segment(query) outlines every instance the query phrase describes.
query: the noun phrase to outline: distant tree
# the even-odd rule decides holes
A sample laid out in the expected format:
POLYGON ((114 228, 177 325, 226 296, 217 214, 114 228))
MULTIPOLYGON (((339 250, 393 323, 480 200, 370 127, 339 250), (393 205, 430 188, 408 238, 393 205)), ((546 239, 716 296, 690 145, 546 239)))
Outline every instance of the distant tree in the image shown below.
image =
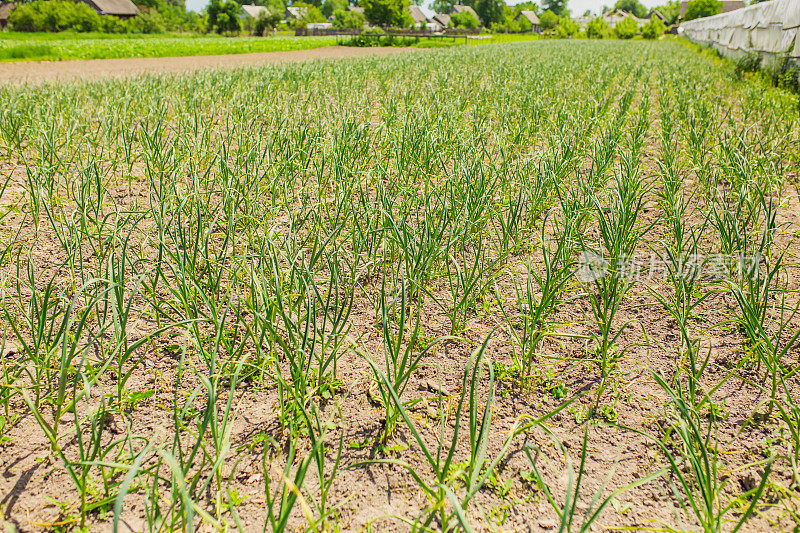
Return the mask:
POLYGON ((554 28, 558 25, 559 21, 559 17, 551 10, 547 10, 539 16, 540 21, 540 25, 543 31, 554 28))
POLYGON ((282 0, 261 0, 261 5, 268 8, 271 12, 278 13, 282 15, 285 13, 286 7, 286 3, 282 0))
POLYGON ((484 25, 488 27, 494 23, 500 23, 503 19, 505 3, 504 0, 474 0, 473 8, 484 25))
POLYGON ((145 6, 143 7, 154 8, 160 10, 167 6, 173 7, 185 10, 185 0, 134 0, 133 3, 140 7, 145 6))
POLYGON ((360 4, 364 9, 364 14, 367 21, 376 26, 387 27, 391 26, 398 27, 409 27, 414 23, 409 13, 409 0, 361 0, 360 4))
POLYGON ((564 17, 560 17, 558 25, 555 28, 555 33, 558 38, 567 38, 575 36, 580 31, 577 25, 570 17, 566 16, 564 17))
MULTIPOLYGON (((283 14, 286 8, 286 3, 282 0, 232 0, 242 5, 253 5, 262 6, 268 8, 272 12, 283 14)), ((177 0, 154 0, 157 1, 168 1, 172 2, 177 0)))
POLYGON ((297 2, 293 2, 292 6, 301 8, 303 13, 304 13, 302 17, 291 22, 291 26, 293 29, 300 28, 305 28, 310 23, 316 23, 323 22, 327 19, 323 15, 319 7, 310 3, 295 1, 297 2))
POLYGON ((538 4, 531 1, 519 3, 512 6, 515 12, 518 13, 522 11, 532 11, 538 15, 541 10, 538 4))
POLYGON ((664 4, 655 8, 666 18, 666 24, 671 25, 676 23, 680 15, 680 8, 681 4, 680 0, 670 0, 664 4))
POLYGON ((324 17, 328 18, 332 16, 337 10, 345 11, 349 4, 348 0, 325 0, 322 6, 321 10, 324 17))
POLYGON ((627 17, 615 25, 614 34, 620 39, 631 39, 638 33, 639 29, 637 22, 633 17, 627 17))
POLYGON ((530 31, 531 27, 530 22, 524 17, 517 18, 518 11, 516 10, 516 6, 513 7, 505 5, 503 7, 503 16, 502 21, 493 23, 489 26, 492 31, 496 33, 518 33, 530 31), (525 22, 528 23, 526 28, 525 22))
POLYGON ((451 13, 453 6, 459 3, 459 0, 434 0, 432 8, 438 13, 451 13))
POLYGON ((687 21, 715 15, 721 13, 723 6, 723 2, 720 0, 690 0, 687 5, 687 9, 683 19, 687 21))
POLYGON ((511 28, 513 33, 526 33, 532 31, 532 24, 528 18, 524 17, 520 17, 512 21, 511 28))
POLYGON ((559 16, 566 15, 568 11, 567 8, 568 0, 543 0, 542 5, 543 9, 552 11, 554 13, 559 16))
POLYGON ((452 14, 450 20, 450 25, 457 28, 467 28, 472 29, 480 27, 480 21, 472 12, 464 11, 466 12, 452 14))
POLYGON ((355 11, 350 11, 338 10, 333 13, 333 27, 343 29, 360 29, 364 27, 365 22, 365 18, 362 13, 355 11))
POLYGON ((607 35, 608 31, 608 24, 603 17, 595 17, 588 23, 587 28, 587 36, 591 39, 603 39, 607 35))
POLYGON ((616 9, 622 10, 628 13, 633 15, 638 18, 645 18, 647 14, 647 10, 643 4, 638 0, 617 0, 614 7, 616 9))
POLYGON ((253 33, 256 35, 262 36, 266 35, 269 31, 277 27, 283 18, 283 12, 273 12, 268 9, 266 9, 260 12, 255 22, 253 33))
POLYGON ((20 5, 12 11, 9 17, 9 24, 13 30, 29 32, 58 32, 68 30, 83 32, 97 31, 101 26, 101 16, 86 4, 67 0, 35 0, 28 3, 20 5))
POLYGON ((220 34, 225 33, 238 33, 241 29, 239 15, 242 6, 233 0, 211 0, 207 10, 209 31, 215 31, 220 34))
POLYGON ((666 28, 663 22, 657 16, 653 15, 648 23, 642 27, 642 34, 643 38, 650 40, 659 39, 664 33, 666 28))
POLYGON ((128 20, 131 26, 127 31, 138 31, 142 28, 158 31, 160 27, 167 31, 183 31, 196 29, 198 22, 196 13, 186 11, 184 0, 135 0, 134 2, 139 8, 139 15, 128 20))
POLYGON ((141 12, 128 21, 129 27, 132 31, 136 33, 151 34, 162 33, 166 31, 166 25, 162 16, 155 10, 141 12))

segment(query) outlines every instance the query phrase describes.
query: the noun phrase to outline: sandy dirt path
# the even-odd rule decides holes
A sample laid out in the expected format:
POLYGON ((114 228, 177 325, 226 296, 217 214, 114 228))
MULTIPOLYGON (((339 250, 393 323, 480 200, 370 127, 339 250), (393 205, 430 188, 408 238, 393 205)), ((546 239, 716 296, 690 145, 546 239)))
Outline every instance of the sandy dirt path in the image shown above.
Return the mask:
POLYGON ((109 77, 123 77, 146 73, 176 73, 208 68, 232 68, 286 63, 320 59, 332 59, 356 57, 385 56, 421 50, 413 48, 375 47, 367 48, 331 46, 321 48, 297 51, 201 56, 150 58, 137 58, 28 62, 0 63, 0 83, 33 83, 90 79, 109 77))

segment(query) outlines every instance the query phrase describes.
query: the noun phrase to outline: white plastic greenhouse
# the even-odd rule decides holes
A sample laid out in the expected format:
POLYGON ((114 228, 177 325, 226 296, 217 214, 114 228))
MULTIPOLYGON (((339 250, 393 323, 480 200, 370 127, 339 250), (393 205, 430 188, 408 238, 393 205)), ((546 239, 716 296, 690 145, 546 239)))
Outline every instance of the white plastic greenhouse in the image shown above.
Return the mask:
POLYGON ((800 58, 800 39, 798 35, 800 28, 800 0, 773 0, 752 5, 748 7, 710 17, 684 22, 680 27, 684 36, 694 42, 714 47, 725 56, 734 57, 747 53, 758 53, 762 55, 775 57, 788 55, 795 58, 800 58))

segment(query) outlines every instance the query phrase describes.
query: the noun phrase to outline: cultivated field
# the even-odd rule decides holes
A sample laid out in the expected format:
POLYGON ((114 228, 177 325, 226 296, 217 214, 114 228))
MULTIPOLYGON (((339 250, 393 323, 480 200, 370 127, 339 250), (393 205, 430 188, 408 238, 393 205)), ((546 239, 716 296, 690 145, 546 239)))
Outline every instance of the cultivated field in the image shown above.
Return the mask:
POLYGON ((732 66, 683 43, 544 41, 442 50, 382 58, 0 90, 0 279, 3 346, 0 388, 0 509, 13 528, 173 530, 579 530, 611 528, 708 531, 792 529, 800 518, 800 391, 798 357, 797 185, 800 147, 797 97, 736 77, 732 66))

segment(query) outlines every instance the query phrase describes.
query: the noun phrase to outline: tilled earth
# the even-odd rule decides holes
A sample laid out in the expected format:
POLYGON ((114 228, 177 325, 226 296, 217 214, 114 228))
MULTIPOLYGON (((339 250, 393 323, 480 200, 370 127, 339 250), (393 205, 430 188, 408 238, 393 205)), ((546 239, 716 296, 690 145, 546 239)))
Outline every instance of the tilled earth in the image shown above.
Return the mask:
MULTIPOLYGON (((449 277, 441 266, 426 280, 427 293, 408 303, 418 313, 424 342, 440 341, 423 357, 403 395, 412 422, 430 449, 451 440, 464 374, 476 349, 489 338, 484 357, 494 365, 494 391, 485 366, 476 387, 479 417, 493 392, 491 428, 486 456, 491 462, 514 436, 497 468, 467 507, 465 515, 474 528, 487 531, 548 531, 559 529, 558 517, 532 472, 534 461, 556 502, 565 502, 568 486, 575 490, 584 441, 586 446, 573 530, 597 507, 592 496, 636 485, 610 499, 594 528, 702 530, 657 440, 678 459, 681 447, 674 434, 675 411, 654 372, 673 386, 686 383, 678 329, 657 298, 671 290, 661 276, 643 277, 626 294, 615 322, 622 332, 615 342, 618 359, 599 402, 596 394, 602 382, 594 344, 597 327, 590 309, 591 286, 570 277, 567 296, 548 320, 550 333, 538 348, 532 377, 522 386, 514 366, 519 357, 520 315, 527 311, 518 299, 529 266, 544 274, 539 225, 528 229, 530 244, 514 249, 495 272, 491 290, 470 305, 464 329, 455 334, 437 301, 448 301, 449 277), (552 413, 543 423, 516 434, 517 428, 552 413)), ((642 63, 659 72, 677 57, 710 79, 699 99, 710 99, 718 84, 735 105, 715 109, 714 122, 731 109, 740 114, 745 89, 720 73, 727 67, 676 43, 544 43, 473 51, 451 51, 357 62, 344 90, 330 74, 343 74, 344 63, 328 63, 321 74, 308 76, 308 65, 240 74, 233 83, 222 74, 207 73, 204 90, 213 96, 197 105, 209 112, 205 130, 212 139, 198 149, 173 138, 163 144, 188 158, 209 157, 218 173, 223 157, 242 174, 253 170, 217 150, 225 140, 243 146, 247 140, 228 124, 241 93, 214 90, 231 83, 241 91, 269 76, 302 81, 278 83, 234 118, 247 122, 257 146, 280 162, 287 150, 258 144, 280 129, 272 119, 291 110, 299 122, 312 106, 318 117, 340 119, 358 104, 366 107, 357 122, 379 127, 356 157, 366 161, 353 178, 375 200, 378 179, 390 182, 386 164, 407 148, 397 110, 434 113, 426 118, 428 130, 451 127, 452 116, 465 118, 455 129, 459 135, 476 135, 474 124, 491 125, 507 137, 487 135, 481 157, 487 168, 501 159, 497 146, 511 145, 508 120, 523 122, 522 102, 535 92, 520 81, 562 69, 573 76, 546 78, 553 87, 545 106, 572 105, 577 152, 570 168, 571 183, 585 178, 602 128, 581 137, 589 111, 582 105, 592 97, 620 102, 628 73, 642 63), (623 66, 601 75, 609 82, 601 91, 590 84, 592 66, 605 61, 623 66), (443 64, 473 65, 478 74, 456 69, 448 78, 432 73, 443 64), (502 117, 490 107, 509 97, 519 113, 502 117), (521 82, 508 91, 494 83, 498 79, 521 82), (445 89, 465 96, 448 101, 440 95, 445 89), (481 98, 489 117, 470 103, 481 98), (589 49, 590 57, 571 55, 589 49)), ((343 530, 406 531, 429 502, 408 468, 426 480, 432 475, 409 425, 402 422, 384 443, 380 439, 385 418, 367 357, 383 365, 385 345, 374 302, 386 282, 368 263, 355 293, 346 344, 338 359, 333 394, 314 398, 327 446, 326 474, 331 475, 339 446, 342 451, 327 503, 334 509, 329 526, 343 530)), ((724 531, 750 506, 746 495, 758 487, 770 456, 775 458, 760 499, 745 531, 790 530, 796 526, 798 491, 790 428, 776 413, 764 418, 769 392, 764 365, 754 361, 744 335, 734 320, 736 304, 724 281, 707 281, 701 290, 709 294, 692 313, 692 328, 709 363, 697 385, 711 397, 695 418, 704 433, 711 432, 719 506, 733 502, 724 531)), ((200 508, 230 528, 260 529, 268 518, 265 476, 273 491, 279 484, 292 437, 281 423, 277 371, 288 372, 285 361, 269 362, 265 375, 238 383, 230 399, 230 381, 220 380, 216 406, 221 414, 232 399, 227 429, 230 446, 213 481, 191 496, 200 508)), ((176 408, 190 420, 201 419, 206 406, 201 391, 210 374, 186 329, 155 336, 141 347, 124 391, 137 401, 109 412, 102 421, 106 443, 136 435, 136 446, 171 447, 177 435, 190 444, 198 429, 190 423, 175 430, 176 408)), ((73 527, 78 494, 71 478, 18 393, 7 402, 13 424, 0 435, 0 507, 7 523, 21 532, 73 527)), ((16 148, 6 135, 2 173, 10 180, 2 195, 2 240, 22 253, 3 259, 4 322, 24 314, 16 302, 30 302, 31 293, 16 283, 29 263, 37 283, 53 275, 65 292, 75 288, 62 243, 53 232, 33 227, 25 164, 44 165, 36 147, 47 135, 41 132, 16 148)), ((630 148, 635 113, 642 109, 648 125, 637 170, 647 192, 636 228, 643 230, 635 252, 649 258, 672 238, 661 200, 659 94, 663 89, 654 76, 640 82, 616 155, 630 148), (644 94, 650 94, 650 108, 643 107, 644 94)), ((783 186, 769 192, 779 206, 773 256, 783 254, 786 307, 797 308, 798 277, 794 247, 800 226, 800 209, 794 184, 798 169, 787 140, 774 150, 783 186)), ((140 160, 127 171, 108 167, 106 213, 151 213, 163 200, 153 182, 154 169, 140 160)), ((153 492, 145 483, 133 484, 121 514, 122 526, 134 531, 150 530, 154 492, 166 502, 178 500, 170 475, 162 473, 153 492)), ((685 220, 700 228, 711 206, 711 192, 684 137, 679 142, 682 191, 692 201, 685 220)), ((79 412, 80 433, 75 430, 73 413, 64 413, 58 443, 68 457, 75 457, 79 435, 91 432, 88 416, 115 390, 116 379, 109 373, 100 377, 79 412)), ((131 268, 148 280, 159 261, 154 243, 160 238, 152 215, 122 223, 141 263, 131 268)), ((178 305, 170 287, 177 279, 161 280, 147 297, 137 294, 130 327, 132 341, 159 330, 152 301, 178 305)), ((270 212, 270 195, 254 189, 254 211, 276 236, 297 230, 284 211, 299 212, 298 193, 270 212)), ((302 192, 341 206, 361 201, 320 178, 324 171, 309 166, 297 182, 302 192)), ((544 162, 555 137, 519 140, 517 159, 544 162)), ((456 180, 458 160, 448 162, 420 180, 436 189, 456 180)), ((3 365, 27 364, 19 342, 7 323, 3 365)), ((321 136, 291 148, 319 158, 340 156, 321 136)), ((791 397, 800 397, 800 384, 792 369, 799 363, 796 345, 782 358, 791 397)), ((462 418, 454 463, 463 466, 469 450, 469 431, 462 418)), ((110 505, 88 517, 90 529, 111 529, 113 513, 110 505)), ((321 489, 315 472, 302 487, 304 502, 313 507, 321 489)), ((767 127, 747 134, 747 158, 771 136, 767 127)), ((721 158, 719 144, 734 127, 726 121, 708 142, 710 155, 721 158)), ((704 227, 702 249, 710 254, 719 250, 713 228, 704 227)), ((291 529, 305 530, 307 517, 298 503, 289 522, 291 529)), ((326 48, 284 55, 307 59, 341 50, 326 48)), ((56 76, 57 65, 46 65, 41 78, 75 75, 71 65, 56 76)), ((86 273, 95 268, 92 247, 82 241, 86 273)), ((564 118, 555 111, 540 126, 551 133, 564 118)), ((190 467, 185 479, 206 479, 211 463, 204 461, 201 473, 190 467)), ((705 162, 718 171, 718 188, 730 195, 719 161, 705 162)), ((294 437, 299 459, 311 448, 309 437, 294 437)), ((597 197, 607 199, 615 181, 608 179, 597 189, 597 197)), ((420 210, 424 190, 401 198, 420 210)), ((480 200, 503 211, 499 191, 480 200)), ((391 50, 345 48, 355 54, 394 54, 391 50)), ((165 78, 135 78, 131 84, 172 83, 165 78)), ((177 61, 158 59, 151 64, 184 71, 177 61)), ((225 228, 216 227, 214 249, 222 249, 225 228)), ((154 145, 141 136, 135 148, 150 153, 154 145)), ((457 493, 464 486, 456 471, 448 481, 457 493)), ((679 470, 694 483, 691 467, 677 459, 679 470)), ((587 241, 596 237, 596 223, 582 228, 587 241)), ((53 424, 49 403, 43 402, 42 420, 53 424)), ((213 197, 224 187, 216 181, 205 190, 213 197)), ((253 316, 244 314, 234 329, 253 323, 253 316)), ((129 74, 152 68, 135 60, 129 74)), ((790 316, 788 330, 800 329, 800 317, 790 316)), ((212 521, 195 518, 201 529, 213 530, 212 521)), ((199 455, 214 453, 206 436, 199 455)), ((83 108, 73 121, 90 120, 90 112, 83 108)), ((785 135, 797 139, 796 117, 785 135)), ((102 494, 96 474, 89 494, 102 494)), ((179 169, 190 176, 201 173, 189 165, 179 169)), ((245 66, 246 56, 225 56, 245 66)), ((171 123, 171 133, 192 131, 171 123)), ((214 338, 211 327, 202 330, 203 338, 214 338)), ((111 72, 98 64, 96 76, 111 72)), ((619 159, 610 173, 622 173, 619 159)), ((558 217, 555 200, 547 210, 558 217)), ((181 105, 164 103, 169 113, 181 105)), ((148 454, 144 468, 157 459, 148 454)), ((18 391, 20 382, 3 386, 18 391)))

